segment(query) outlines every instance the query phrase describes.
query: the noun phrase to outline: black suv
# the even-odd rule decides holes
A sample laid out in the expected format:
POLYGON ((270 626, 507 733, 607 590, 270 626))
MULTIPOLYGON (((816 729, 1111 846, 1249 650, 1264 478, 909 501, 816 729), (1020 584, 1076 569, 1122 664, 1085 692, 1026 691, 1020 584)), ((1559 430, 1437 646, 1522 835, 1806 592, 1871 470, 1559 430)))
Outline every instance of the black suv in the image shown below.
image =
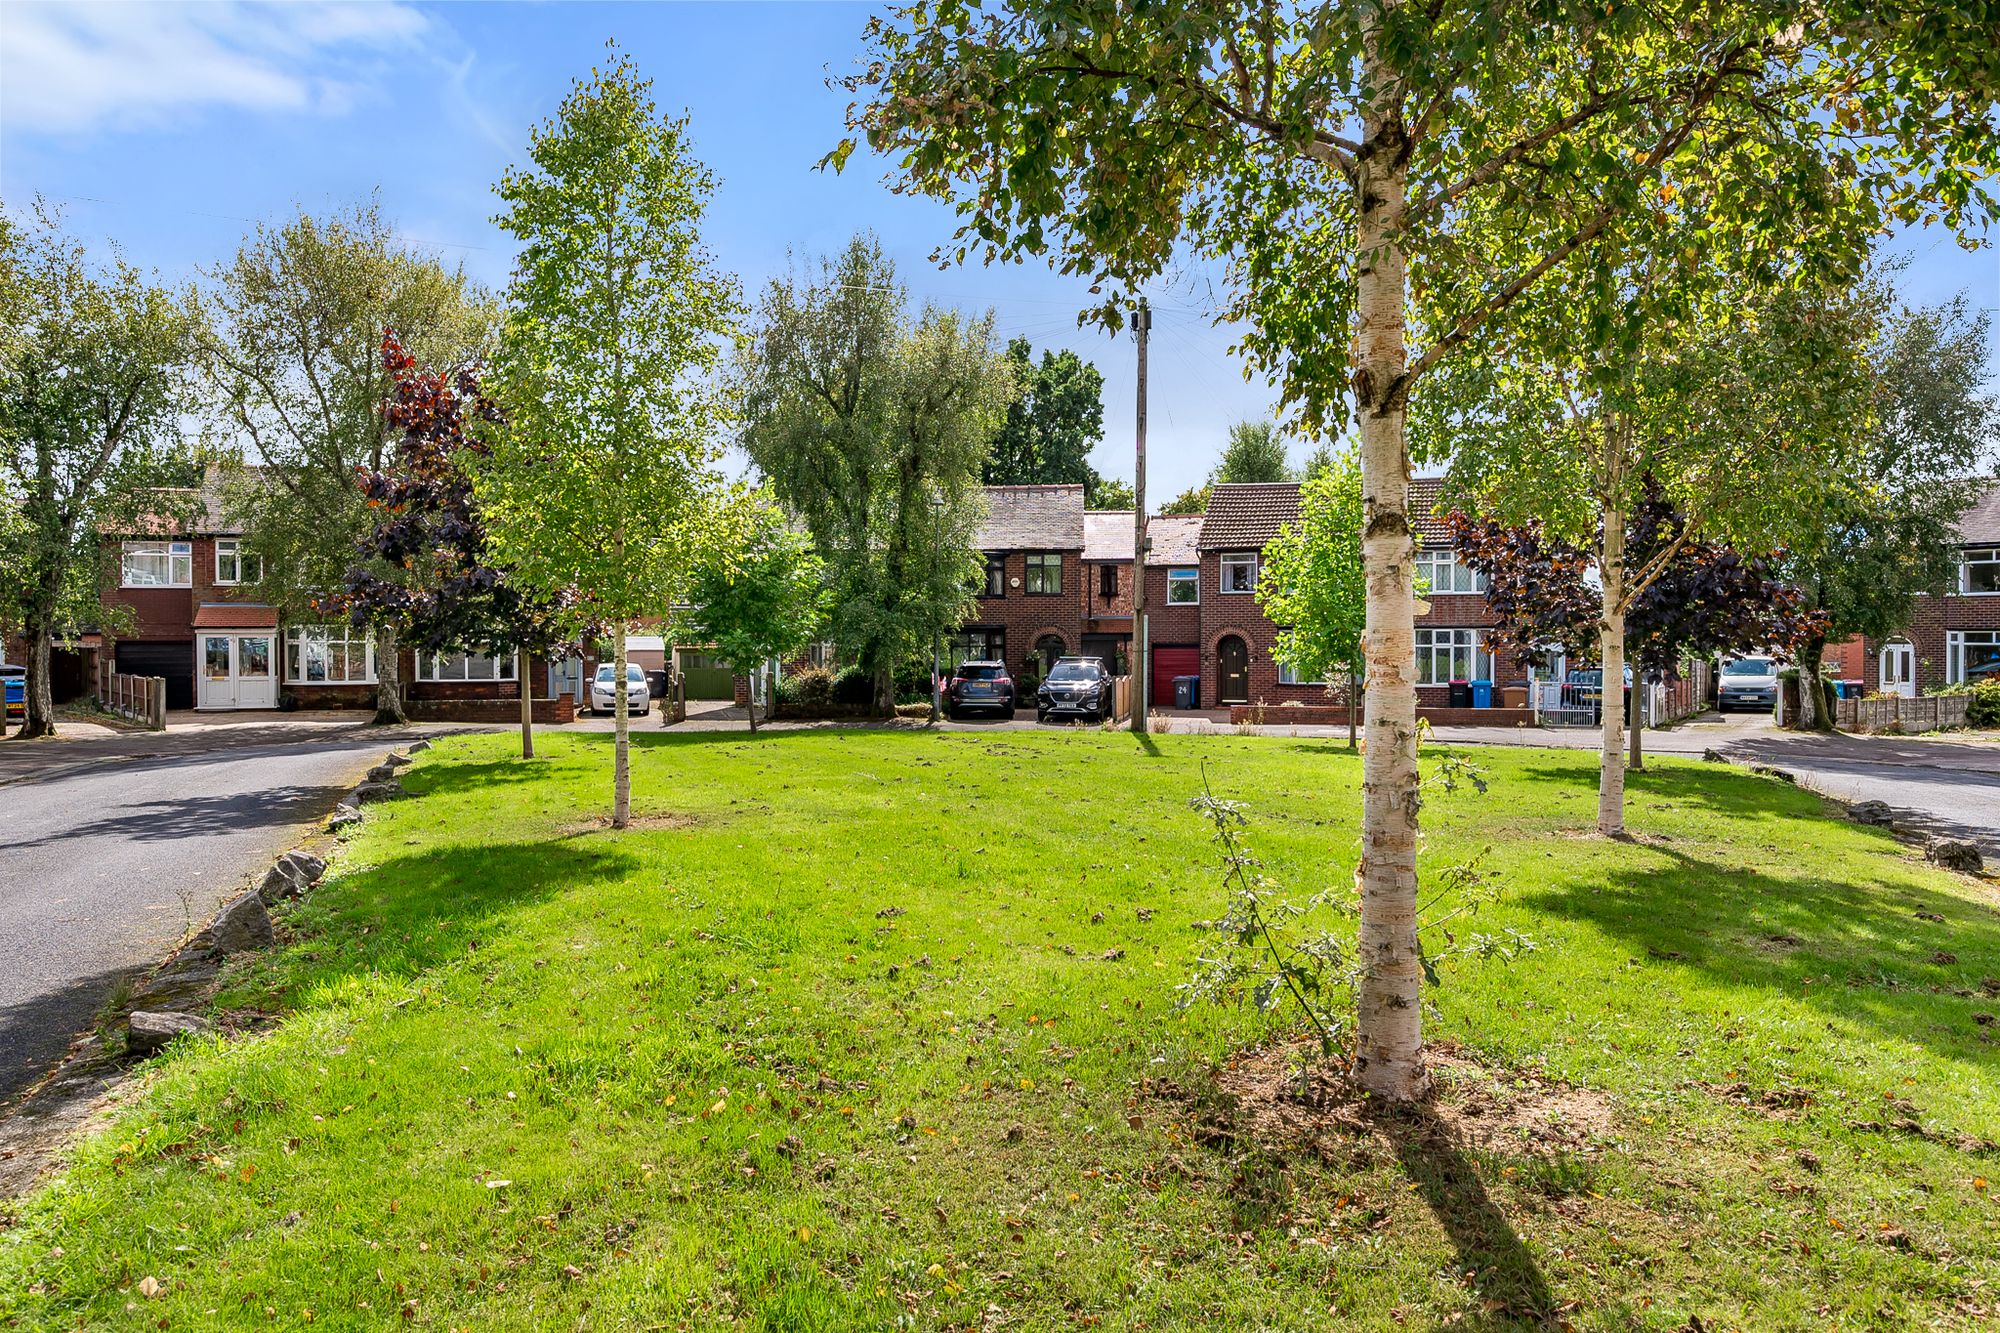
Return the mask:
POLYGON ((1037 721, 1045 722, 1058 715, 1077 716, 1094 722, 1102 719, 1112 707, 1112 680, 1099 658, 1063 657, 1058 660, 1039 687, 1036 703, 1037 721))
POLYGON ((994 709, 1011 718, 1014 708, 1015 685, 1003 663, 996 661, 966 661, 955 669, 944 691, 944 704, 947 717, 955 717, 974 709, 994 709))

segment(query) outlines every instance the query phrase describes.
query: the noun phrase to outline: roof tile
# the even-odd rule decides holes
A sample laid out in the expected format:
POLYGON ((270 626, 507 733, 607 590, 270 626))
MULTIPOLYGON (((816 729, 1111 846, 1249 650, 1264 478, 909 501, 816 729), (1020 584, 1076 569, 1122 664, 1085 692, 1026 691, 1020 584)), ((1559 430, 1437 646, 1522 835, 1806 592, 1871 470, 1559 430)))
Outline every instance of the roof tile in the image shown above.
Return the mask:
POLYGON ((992 486, 984 488, 989 512, 977 535, 977 546, 986 551, 1019 550, 1082 550, 1085 546, 1084 488, 1079 484, 1052 485, 992 486))

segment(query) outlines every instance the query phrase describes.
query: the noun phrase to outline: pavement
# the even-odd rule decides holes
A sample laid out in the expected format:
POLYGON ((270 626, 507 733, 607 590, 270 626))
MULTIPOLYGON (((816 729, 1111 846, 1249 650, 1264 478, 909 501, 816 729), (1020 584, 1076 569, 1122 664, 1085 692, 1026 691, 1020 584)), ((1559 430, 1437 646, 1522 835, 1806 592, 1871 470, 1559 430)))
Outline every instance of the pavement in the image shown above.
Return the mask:
POLYGON ((155 963, 302 836, 389 749, 442 728, 379 728, 354 721, 247 714, 228 722, 172 718, 167 733, 129 733, 77 724, 44 741, 0 740, 0 1106, 10 1102, 65 1053, 73 1035, 86 1029, 120 981, 155 963))

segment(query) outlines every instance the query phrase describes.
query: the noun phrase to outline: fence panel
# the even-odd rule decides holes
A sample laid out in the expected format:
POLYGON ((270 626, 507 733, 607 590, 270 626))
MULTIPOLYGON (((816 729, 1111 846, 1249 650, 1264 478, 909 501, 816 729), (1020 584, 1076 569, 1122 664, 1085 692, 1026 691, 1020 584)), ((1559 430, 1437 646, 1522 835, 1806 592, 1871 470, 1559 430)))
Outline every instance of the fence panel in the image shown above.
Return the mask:
POLYGON ((142 724, 153 730, 164 730, 166 723, 166 680, 161 677, 144 677, 106 670, 100 674, 97 698, 106 710, 142 724))
POLYGON ((1970 698, 1964 695, 1911 698, 1891 695, 1879 697, 1836 700, 1835 721, 1838 728, 1853 731, 1925 730, 1967 726, 1970 698))

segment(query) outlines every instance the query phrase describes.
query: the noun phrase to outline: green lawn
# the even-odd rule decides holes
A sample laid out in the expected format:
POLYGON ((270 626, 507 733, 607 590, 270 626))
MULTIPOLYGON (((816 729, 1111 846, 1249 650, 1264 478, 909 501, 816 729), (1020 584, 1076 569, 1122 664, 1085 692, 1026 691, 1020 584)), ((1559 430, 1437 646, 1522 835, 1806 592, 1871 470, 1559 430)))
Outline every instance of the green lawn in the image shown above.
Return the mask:
POLYGON ((1187 808, 1203 759, 1216 792, 1250 802, 1254 849, 1298 899, 1352 877, 1359 761, 1330 743, 1224 737, 820 731, 646 738, 634 744, 639 829, 607 832, 609 737, 550 734, 542 761, 519 763, 505 735, 445 741, 407 775, 417 799, 374 809, 313 898, 281 919, 281 950, 240 969, 222 1004, 289 1014, 262 1035, 179 1047, 117 1122, 0 1232, 0 1312, 16 1326, 568 1328, 1355 1328, 1502 1327, 1538 1310, 1581 1329, 1990 1327, 2000 1300, 2000 1156, 2000 1065, 1980 981, 2000 975, 1994 889, 1932 871, 1879 832, 1822 818, 1817 797, 1716 766, 1660 760, 1631 783, 1632 846, 1594 839, 1594 758, 1528 749, 1483 752, 1493 790, 1436 796, 1426 813, 1428 868, 1487 846, 1506 897, 1477 926, 1526 930, 1536 952, 1448 975, 1430 1031, 1450 1045, 1443 1105, 1496 1107, 1495 1131, 1463 1135, 1345 1112, 1309 1142, 1283 1128, 1309 1109, 1267 1089, 1261 1108, 1231 1103, 1272 1033, 1250 1012, 1172 1010, 1223 896, 1205 829, 1187 808), (1547 1099, 1548 1134, 1524 1135, 1506 1110, 1547 1099))

